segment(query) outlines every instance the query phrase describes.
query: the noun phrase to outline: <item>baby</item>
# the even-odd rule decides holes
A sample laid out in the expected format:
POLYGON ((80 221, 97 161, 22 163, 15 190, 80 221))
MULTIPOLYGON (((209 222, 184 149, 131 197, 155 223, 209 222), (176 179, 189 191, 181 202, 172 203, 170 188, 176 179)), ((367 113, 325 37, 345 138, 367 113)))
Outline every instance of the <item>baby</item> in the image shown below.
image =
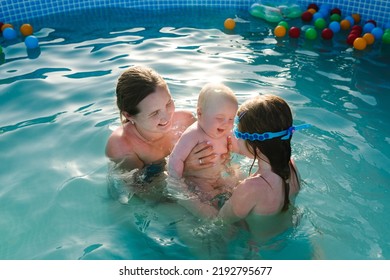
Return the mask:
POLYGON ((221 187, 225 187, 228 183, 222 176, 223 172, 226 168, 226 160, 219 156, 228 152, 227 143, 227 137, 232 135, 232 131, 234 120, 238 107, 238 102, 232 90, 228 87, 222 84, 215 84, 209 83, 202 88, 199 94, 197 109, 198 120, 185 131, 175 146, 169 158, 168 167, 169 176, 179 180, 183 177, 184 162, 187 157, 194 146, 201 142, 207 141, 211 142, 214 148, 214 153, 219 157, 212 167, 195 171, 190 174, 186 174, 185 179, 186 183, 192 191, 198 194, 201 201, 210 201, 217 195, 221 193, 221 187))

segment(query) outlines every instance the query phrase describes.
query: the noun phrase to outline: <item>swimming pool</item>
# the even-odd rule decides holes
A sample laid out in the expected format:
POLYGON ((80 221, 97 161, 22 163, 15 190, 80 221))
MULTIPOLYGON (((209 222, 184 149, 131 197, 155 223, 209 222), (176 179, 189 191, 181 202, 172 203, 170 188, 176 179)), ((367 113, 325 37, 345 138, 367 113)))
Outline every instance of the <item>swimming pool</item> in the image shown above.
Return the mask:
POLYGON ((244 8, 213 9, 204 8, 167 9, 161 18, 161 12, 148 11, 148 17, 143 16, 145 11, 132 9, 91 9, 87 12, 74 11, 64 17, 39 17, 31 20, 40 41, 40 51, 27 51, 23 42, 6 43, 4 61, 0 66, 0 150, 2 162, 0 170, 0 237, 2 241, 0 259, 204 259, 215 258, 238 259, 388 259, 390 255, 388 216, 389 186, 389 95, 389 50, 377 45, 365 52, 354 52, 339 40, 326 45, 320 41, 310 44, 304 41, 274 40, 271 24, 250 17, 244 8), (297 200, 299 225, 264 247, 249 244, 245 231, 233 237, 220 229, 218 224, 200 224, 182 209, 170 203, 146 203, 134 197, 128 205, 122 205, 108 195, 106 177, 108 170, 104 149, 107 138, 118 122, 118 114, 115 107, 114 90, 116 79, 125 68, 134 64, 144 64, 155 68, 167 81, 178 107, 194 110, 199 89, 208 80, 221 80, 234 89, 240 102, 260 92, 270 92, 282 96, 291 104, 296 122, 307 122, 313 125, 312 130, 294 134, 293 152, 305 184, 297 200), (223 19, 235 16, 241 19, 234 32, 225 32, 222 27, 223 19))

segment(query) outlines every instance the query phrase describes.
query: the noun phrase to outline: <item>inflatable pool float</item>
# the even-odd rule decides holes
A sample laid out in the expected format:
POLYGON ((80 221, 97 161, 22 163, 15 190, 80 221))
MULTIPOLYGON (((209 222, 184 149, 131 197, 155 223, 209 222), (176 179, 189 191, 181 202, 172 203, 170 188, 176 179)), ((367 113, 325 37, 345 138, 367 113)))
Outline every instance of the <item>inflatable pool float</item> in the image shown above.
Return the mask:
POLYGON ((292 18, 297 18, 301 16, 302 12, 300 6, 296 4, 291 1, 259 1, 253 4, 249 7, 249 12, 252 16, 260 18, 265 20, 269 22, 279 22, 282 20, 292 18))

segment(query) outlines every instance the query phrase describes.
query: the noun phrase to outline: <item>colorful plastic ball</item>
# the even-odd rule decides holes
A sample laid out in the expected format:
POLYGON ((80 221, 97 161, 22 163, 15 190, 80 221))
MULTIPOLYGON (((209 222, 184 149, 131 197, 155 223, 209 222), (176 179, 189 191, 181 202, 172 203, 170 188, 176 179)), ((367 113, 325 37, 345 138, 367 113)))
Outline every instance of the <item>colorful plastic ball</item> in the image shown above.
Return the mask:
POLYGON ((334 32, 332 33, 336 33, 340 31, 341 27, 340 28, 340 23, 336 21, 332 21, 329 25, 329 29, 330 29, 334 32))
POLYGON ((290 27, 289 26, 287 22, 285 21, 280 21, 278 24, 278 25, 283 26, 287 29, 286 30, 290 27))
POLYGON ((343 20, 340 22, 340 26, 342 30, 347 30, 351 27, 351 23, 347 20, 343 19, 345 20, 343 20))
POLYGON ((354 20, 356 24, 360 22, 361 19, 360 14, 357 14, 355 13, 351 15, 354 20))
POLYGON ((367 33, 363 35, 363 39, 365 39, 367 44, 367 45, 371 45, 375 42, 375 38, 374 35, 371 34, 371 33, 367 33))
POLYGON ((377 24, 376 21, 371 19, 369 20, 367 20, 366 23, 372 23, 376 28, 377 24))
POLYGON ((4 23, 1 27, 1 31, 4 31, 4 29, 9 28, 13 28, 13 25, 8 23, 4 23))
POLYGON ((38 47, 39 46, 39 42, 37 38, 38 37, 32 36, 34 35, 30 35, 26 37, 24 42, 27 48, 30 49, 34 49, 38 47))
POLYGON ((7 40, 12 40, 16 38, 17 37, 17 33, 16 32, 13 28, 9 27, 8 27, 3 30, 3 37, 7 40))
POLYGON ((325 19, 321 18, 317 18, 319 19, 315 20, 314 26, 318 29, 322 30, 323 29, 326 27, 326 23, 325 19))
POLYGON ((358 39, 358 35, 354 34, 349 34, 346 41, 348 43, 346 44, 353 45, 354 42, 357 37, 358 39))
POLYGON ((302 13, 301 16, 302 21, 306 22, 310 22, 313 18, 313 14, 311 12, 307 11, 306 11, 302 13))
POLYGON ((344 18, 346 19, 344 20, 348 20, 349 21, 351 26, 353 26, 355 23, 355 21, 353 17, 352 16, 348 16, 344 18))
POLYGON ((390 44, 390 32, 385 32, 382 37, 382 42, 385 44, 390 44))
POLYGON ((330 17, 330 21, 335 21, 340 22, 341 20, 341 16, 338 14, 332 14, 330 17))
POLYGON ((329 40, 333 38, 333 34, 334 34, 332 30, 330 28, 326 28, 324 29, 323 29, 321 33, 321 37, 326 40, 329 40))
POLYGON ((1 55, 3 51, 1 45, 0 48, 0 53, 1 55))
POLYGON ((2 22, 0 22, 0 31, 4 23, 2 22))
POLYGON ((333 8, 330 12, 331 15, 336 14, 341 15, 341 10, 338 8, 333 8))
POLYGON ((308 9, 313 9, 317 11, 319 10, 319 8, 317 4, 313 3, 312 3, 308 5, 308 9))
POLYGON ((305 38, 311 40, 315 40, 317 37, 317 32, 314 28, 310 27, 312 28, 308 28, 305 32, 305 38))
POLYGON ((353 47, 358 50, 364 50, 366 48, 367 44, 366 40, 361 37, 359 37, 355 39, 353 43, 353 47))
POLYGON ((281 25, 279 25, 275 27, 274 32, 275 36, 278 37, 283 37, 285 36, 287 31, 285 27, 281 25))
POLYGON ((361 33, 363 32, 363 30, 362 26, 358 25, 353 25, 355 26, 352 26, 351 30, 356 30, 361 33))
POLYGON ((20 27, 20 31, 23 36, 28 36, 33 34, 33 27, 29 24, 24 24, 20 27))
POLYGON ((371 32, 375 27, 375 25, 373 23, 370 22, 366 23, 363 27, 363 33, 371 33, 371 32))
POLYGON ((289 36, 292 38, 299 38, 300 34, 300 29, 297 27, 291 27, 289 30, 289 36))
POLYGON ((384 33, 382 29, 378 27, 376 27, 372 29, 371 32, 375 38, 376 40, 380 40, 382 37, 384 33))
POLYGON ((307 11, 314 15, 317 11, 317 10, 313 8, 309 8, 307 11))
POLYGON ((324 15, 322 13, 316 12, 317 13, 313 14, 313 18, 312 18, 314 22, 318 19, 322 18, 323 20, 324 15))
POLYGON ((227 18, 224 22, 224 27, 229 30, 233 30, 234 29, 236 24, 234 20, 235 19, 229 18, 227 18))

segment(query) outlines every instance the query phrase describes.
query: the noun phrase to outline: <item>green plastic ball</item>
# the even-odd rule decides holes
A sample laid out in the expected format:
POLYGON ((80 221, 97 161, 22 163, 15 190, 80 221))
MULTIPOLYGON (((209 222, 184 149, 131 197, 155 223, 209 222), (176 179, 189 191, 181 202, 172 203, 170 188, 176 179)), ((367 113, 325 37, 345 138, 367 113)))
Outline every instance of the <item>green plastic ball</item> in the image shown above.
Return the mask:
POLYGON ((385 32, 382 37, 382 42, 385 44, 390 44, 390 32, 385 32))
POLYGON ((340 22, 341 20, 341 16, 338 14, 335 13, 330 16, 330 21, 335 21, 340 22))
POLYGON ((321 30, 325 28, 326 27, 326 23, 325 19, 321 18, 318 18, 315 22, 314 24, 317 29, 321 30))
POLYGON ((289 28, 289 26, 287 22, 285 21, 281 21, 277 24, 283 26, 286 28, 287 31, 289 28))
POLYGON ((317 37, 317 31, 313 28, 308 28, 305 33, 305 38, 311 40, 315 40, 317 37))

